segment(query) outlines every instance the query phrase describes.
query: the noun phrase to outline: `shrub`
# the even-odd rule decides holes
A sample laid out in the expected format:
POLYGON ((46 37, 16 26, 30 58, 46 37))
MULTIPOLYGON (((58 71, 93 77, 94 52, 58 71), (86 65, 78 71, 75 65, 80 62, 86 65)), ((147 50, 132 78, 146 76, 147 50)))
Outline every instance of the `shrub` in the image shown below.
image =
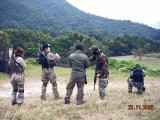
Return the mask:
POLYGON ((36 61, 37 60, 33 58, 29 58, 26 63, 29 64, 34 65, 38 65, 40 64, 36 61))

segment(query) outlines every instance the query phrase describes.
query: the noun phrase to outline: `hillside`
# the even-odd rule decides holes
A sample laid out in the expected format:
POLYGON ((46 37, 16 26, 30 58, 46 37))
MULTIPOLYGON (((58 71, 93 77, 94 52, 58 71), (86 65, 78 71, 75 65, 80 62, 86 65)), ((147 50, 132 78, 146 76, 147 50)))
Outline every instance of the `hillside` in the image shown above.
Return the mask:
POLYGON ((1 0, 0 9, 0 26, 3 28, 29 29, 34 30, 40 30, 45 33, 50 33, 53 37, 71 32, 89 33, 90 32, 95 30, 116 34, 125 34, 149 37, 156 40, 160 40, 160 30, 157 30, 142 24, 132 22, 127 20, 128 21, 114 20, 105 18, 93 15, 86 13, 76 8, 64 0, 44 0, 46 1, 40 0, 1 0))

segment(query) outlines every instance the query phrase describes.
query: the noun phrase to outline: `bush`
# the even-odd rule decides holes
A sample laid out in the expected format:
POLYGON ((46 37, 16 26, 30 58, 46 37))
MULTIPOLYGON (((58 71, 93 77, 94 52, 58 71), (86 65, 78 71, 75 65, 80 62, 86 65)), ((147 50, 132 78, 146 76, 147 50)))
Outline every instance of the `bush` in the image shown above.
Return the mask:
MULTIPOLYGON (((119 61, 115 59, 111 59, 110 57, 109 62, 109 69, 114 69, 124 72, 129 72, 133 67, 134 69, 134 67, 136 63, 129 61, 119 61)), ((154 76, 160 76, 160 70, 153 70, 149 68, 144 65, 141 65, 141 67, 145 72, 146 74, 154 76)))
POLYGON ((109 62, 109 68, 112 69, 120 69, 124 68, 129 69, 134 67, 136 65, 132 62, 128 61, 119 61, 115 59, 111 59, 110 57, 109 62))
POLYGON ((29 58, 26 63, 29 64, 34 65, 38 65, 40 64, 36 61, 37 60, 33 58, 29 58))

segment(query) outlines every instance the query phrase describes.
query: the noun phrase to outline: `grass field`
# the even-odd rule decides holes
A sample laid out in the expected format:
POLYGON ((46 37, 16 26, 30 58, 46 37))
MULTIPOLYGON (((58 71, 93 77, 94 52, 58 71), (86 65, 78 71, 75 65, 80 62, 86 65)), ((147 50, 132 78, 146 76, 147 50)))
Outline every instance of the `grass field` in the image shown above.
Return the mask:
POLYGON ((39 66, 29 65, 25 72, 26 77, 25 88, 25 95, 24 104, 21 106, 11 106, 10 102, 11 98, 10 93, 11 95, 12 88, 10 84, 10 78, 8 75, 0 74, 0 120, 98 120, 156 120, 160 120, 160 78, 158 77, 150 76, 146 75, 145 82, 146 91, 142 96, 135 94, 136 90, 135 87, 132 94, 128 93, 127 86, 127 79, 130 72, 126 73, 114 70, 110 70, 109 83, 107 87, 107 98, 105 102, 99 103, 98 87, 98 82, 97 82, 95 91, 93 91, 93 83, 94 69, 87 69, 87 77, 88 83, 84 89, 84 99, 86 103, 80 106, 76 106, 76 94, 77 90, 75 86, 75 88, 71 100, 71 104, 67 105, 64 104, 64 98, 66 90, 65 88, 70 76, 71 68, 54 67, 57 74, 57 78, 58 88, 60 95, 62 99, 55 101, 52 94, 51 86, 49 83, 47 90, 47 100, 43 102, 40 100, 41 90, 41 67, 39 66), (139 110, 139 106, 142 108, 145 106, 147 108, 139 110), (152 105, 153 109, 149 109, 152 105), (131 107, 136 108, 131 110, 131 107))

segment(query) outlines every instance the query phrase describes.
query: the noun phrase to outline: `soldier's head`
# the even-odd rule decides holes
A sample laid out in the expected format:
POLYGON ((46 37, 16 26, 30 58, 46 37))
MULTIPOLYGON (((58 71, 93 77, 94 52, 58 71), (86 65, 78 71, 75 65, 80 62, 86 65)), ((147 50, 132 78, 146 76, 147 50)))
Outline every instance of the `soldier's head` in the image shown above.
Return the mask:
POLYGON ((77 44, 75 48, 77 50, 81 50, 82 52, 83 48, 81 44, 77 44))
POLYGON ((50 52, 50 44, 47 44, 43 45, 43 50, 46 52, 50 52))
POLYGON ((101 51, 98 47, 97 45, 93 45, 90 49, 92 54, 97 55, 97 54, 101 53, 101 51))
POLYGON ((21 47, 17 47, 17 49, 15 51, 15 56, 17 56, 22 57, 23 53, 23 49, 21 47))
POLYGON ((136 68, 140 68, 141 67, 140 64, 136 64, 135 67, 136 68))

